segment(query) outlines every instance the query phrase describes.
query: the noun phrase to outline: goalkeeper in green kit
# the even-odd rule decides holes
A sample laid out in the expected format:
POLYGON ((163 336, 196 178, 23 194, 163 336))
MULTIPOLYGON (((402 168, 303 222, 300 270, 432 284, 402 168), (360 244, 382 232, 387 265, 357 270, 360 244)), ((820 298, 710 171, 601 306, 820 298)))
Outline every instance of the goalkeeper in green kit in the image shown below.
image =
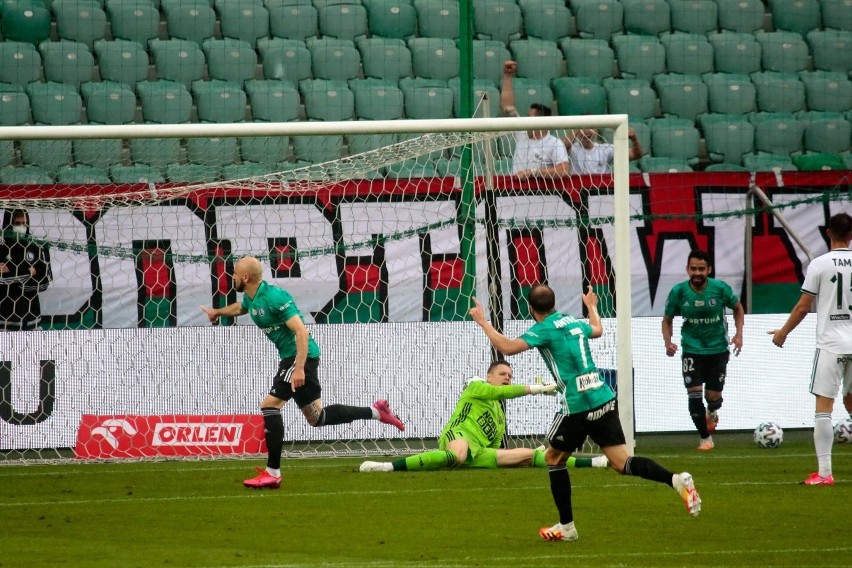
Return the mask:
MULTIPOLYGON (((468 379, 449 421, 445 426, 439 439, 439 449, 418 454, 391 462, 364 461, 361 465, 360 472, 375 472, 433 470, 455 466, 491 469, 503 467, 531 466, 545 468, 544 449, 519 448, 503 449, 499 447, 505 431, 506 421, 501 401, 528 395, 545 394, 555 394, 556 384, 515 385, 511 384, 513 373, 511 366, 504 360, 497 360, 490 365, 485 379, 475 377, 468 379)), ((568 462, 568 467, 607 467, 607 459, 604 455, 591 458, 571 457, 568 462)))

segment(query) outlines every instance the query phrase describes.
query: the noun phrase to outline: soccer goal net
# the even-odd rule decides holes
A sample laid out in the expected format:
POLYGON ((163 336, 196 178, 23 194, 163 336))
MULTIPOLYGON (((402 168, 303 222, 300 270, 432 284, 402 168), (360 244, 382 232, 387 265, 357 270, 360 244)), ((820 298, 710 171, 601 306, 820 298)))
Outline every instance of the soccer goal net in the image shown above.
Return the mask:
MULTIPOLYGON (((531 325, 525 292, 540 281, 554 288, 559 311, 585 318, 580 294, 589 286, 597 292, 607 333, 592 345, 597 364, 618 392, 625 431, 633 437, 630 318, 630 246, 625 246, 629 214, 627 121, 625 115, 455 120, 34 127, 0 128, 0 143, 12 156, 0 177, 4 251, 23 251, 50 268, 38 276, 11 272, 0 275, 4 324, 9 330, 37 321, 37 330, 0 334, 0 449, 12 456, 99 458, 210 456, 262 453, 263 431, 258 406, 278 368, 275 348, 247 316, 211 326, 198 306, 224 306, 240 299, 230 280, 235 260, 248 254, 262 260, 265 279, 291 292, 322 352, 320 371, 324 403, 366 405, 384 397, 407 424, 403 433, 373 421, 311 429, 295 406, 284 406, 287 455, 355 455, 411 452, 433 447, 467 377, 484 374, 493 356, 487 339, 467 315, 474 295, 483 303, 494 325, 515 337, 531 325), (614 174, 561 176, 536 171, 553 165, 539 147, 528 148, 528 132, 555 135, 558 145, 567 132, 583 127, 614 149, 614 174), (512 175, 520 151, 533 166, 530 176, 512 175), (25 211, 28 230, 22 235, 11 225, 25 211)), ((552 397, 525 397, 507 403, 507 446, 538 444, 557 407, 552 397)), ((516 384, 550 376, 536 353, 512 357, 516 384)))

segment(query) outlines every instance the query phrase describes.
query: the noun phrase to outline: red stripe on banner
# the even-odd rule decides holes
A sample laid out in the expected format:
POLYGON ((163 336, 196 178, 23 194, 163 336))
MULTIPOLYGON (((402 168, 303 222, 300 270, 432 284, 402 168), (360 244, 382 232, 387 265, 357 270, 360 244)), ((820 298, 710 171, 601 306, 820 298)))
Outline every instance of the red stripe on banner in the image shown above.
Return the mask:
POLYGON ((798 275, 801 270, 794 262, 788 247, 789 237, 786 231, 769 230, 769 219, 766 213, 761 213, 761 221, 760 225, 763 229, 761 234, 753 233, 753 247, 752 274, 753 284, 795 284, 799 283, 798 275))
POLYGON ((515 272, 516 278, 519 286, 528 287, 542 282, 541 275, 541 263, 537 239, 530 236, 521 236, 513 239, 513 243, 516 255, 515 272))
POLYGON ((294 259, 295 249, 289 245, 278 245, 273 248, 273 252, 276 262, 272 270, 287 272, 291 271, 294 265, 294 259))
POLYGON ((164 298, 170 295, 171 280, 169 267, 166 263, 165 250, 157 248, 144 249, 141 253, 141 267, 143 278, 143 284, 146 298, 164 298))
POLYGON ((345 266, 346 286, 345 293, 374 292, 378 292, 380 284, 380 271, 378 266, 374 264, 349 264, 345 266))
POLYGON ((226 252, 222 246, 217 246, 214 252, 215 256, 214 265, 214 269, 217 281, 217 292, 223 296, 227 296, 231 290, 232 286, 232 280, 227 272, 225 260, 226 252))
POLYGON ((460 258, 452 258, 450 259, 438 260, 430 262, 429 273, 429 285, 432 290, 444 290, 461 288, 464 272, 464 265, 460 258))
POLYGON ((587 249, 586 251, 589 271, 588 273, 589 283, 592 285, 602 285, 609 282, 609 277, 607 273, 605 261, 600 241, 595 237, 590 237, 587 241, 587 249))

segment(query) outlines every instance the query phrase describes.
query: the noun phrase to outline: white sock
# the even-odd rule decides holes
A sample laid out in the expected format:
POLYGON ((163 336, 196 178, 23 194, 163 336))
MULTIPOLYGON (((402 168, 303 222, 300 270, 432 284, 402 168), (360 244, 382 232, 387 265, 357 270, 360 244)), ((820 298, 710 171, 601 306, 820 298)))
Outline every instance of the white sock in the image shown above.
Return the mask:
POLYGON ((813 435, 818 464, 818 474, 822 477, 826 477, 832 474, 832 462, 831 457, 833 441, 833 428, 830 413, 816 413, 815 418, 814 431, 813 435))
POLYGON ((372 420, 378 420, 380 419, 380 415, 377 409, 371 406, 370 408, 372 413, 372 420))
POLYGON ((281 470, 279 469, 273 469, 268 467, 267 466, 266 471, 270 476, 275 477, 281 477, 281 470))

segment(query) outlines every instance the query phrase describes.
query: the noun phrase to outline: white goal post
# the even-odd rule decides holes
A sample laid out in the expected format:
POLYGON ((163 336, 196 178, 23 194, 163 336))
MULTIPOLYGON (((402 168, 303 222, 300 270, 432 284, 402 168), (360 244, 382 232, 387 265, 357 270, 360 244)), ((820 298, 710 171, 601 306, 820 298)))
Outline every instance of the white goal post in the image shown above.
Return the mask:
MULTIPOLYGON (((367 326, 427 322, 431 327, 422 338, 441 338, 441 325, 446 327, 454 341, 474 334, 459 321, 452 322, 452 314, 464 314, 471 294, 508 298, 510 303, 520 301, 517 287, 499 292, 500 286, 492 281, 491 267, 484 267, 483 258, 507 265, 505 250, 498 251, 491 258, 488 241, 494 239, 487 231, 479 210, 487 192, 493 190, 496 178, 503 187, 512 176, 493 169, 492 140, 498 146, 518 131, 543 130, 562 132, 573 129, 597 129, 608 132, 603 136, 615 146, 612 176, 571 176, 560 180, 540 179, 527 182, 512 181, 505 200, 516 199, 518 204, 516 217, 497 220, 497 226, 504 231, 493 246, 509 246, 507 234, 520 230, 519 243, 527 238, 530 230, 541 244, 547 241, 547 229, 554 226, 585 230, 591 225, 602 227, 598 241, 603 239, 608 258, 601 265, 610 267, 611 306, 604 316, 609 335, 594 351, 599 366, 615 370, 621 420, 629 448, 634 448, 633 370, 631 328, 631 270, 628 119, 626 115, 523 117, 431 120, 262 123, 208 124, 144 124, 0 127, 0 142, 12 142, 17 156, 23 156, 22 148, 29 141, 49 140, 60 141, 121 140, 126 157, 130 141, 150 139, 178 139, 183 142, 194 139, 218 139, 285 138, 291 140, 308 137, 345 137, 346 141, 361 136, 392 135, 400 143, 357 153, 351 153, 336 160, 278 171, 273 169, 257 177, 224 178, 188 183, 175 182, 139 184, 46 184, 39 186, 0 186, 0 213, 25 208, 32 216, 33 238, 54 250, 54 261, 69 265, 91 263, 93 258, 98 258, 105 274, 116 275, 114 280, 133 282, 134 265, 138 287, 107 289, 112 285, 104 278, 92 279, 91 290, 85 291, 100 302, 90 320, 83 316, 77 318, 95 324, 72 326, 68 324, 73 318, 59 315, 72 311, 75 291, 47 291, 41 302, 45 313, 43 330, 0 335, 0 352, 20 355, 10 356, 12 401, 6 401, 10 407, 33 407, 33 392, 38 390, 38 377, 23 379, 17 387, 15 365, 27 367, 28 349, 32 346, 32 358, 40 360, 50 359, 48 351, 59 348, 63 340, 82 342, 99 341, 92 338, 103 333, 121 343, 122 332, 114 327, 153 328, 144 333, 157 333, 157 328, 204 326, 200 315, 191 312, 199 303, 211 305, 211 278, 213 282, 213 300, 233 299, 235 292, 216 288, 218 282, 227 281, 227 261, 222 270, 206 265, 206 260, 226 254, 233 257, 251 254, 262 256, 273 239, 261 228, 247 236, 238 234, 238 228, 254 215, 256 223, 298 223, 311 224, 312 219, 301 219, 284 207, 269 213, 258 212, 265 205, 276 205, 279 199, 288 199, 294 195, 325 191, 331 187, 339 189, 342 183, 362 180, 361 174, 374 171, 388 172, 399 163, 431 158, 440 153, 443 161, 455 164, 441 177, 452 180, 452 186, 460 193, 458 210, 449 215, 444 212, 433 214, 431 209, 404 211, 406 207, 397 207, 398 213, 385 209, 388 215, 409 215, 404 219, 394 218, 381 231, 374 227, 369 212, 360 213, 365 228, 355 231, 359 237, 333 235, 333 244, 324 243, 327 235, 318 230, 309 234, 303 229, 304 238, 313 248, 299 257, 306 259, 294 295, 311 326, 342 324, 338 328, 315 333, 328 340, 328 344, 320 343, 325 355, 347 364, 351 360, 342 352, 336 355, 330 352, 351 332, 356 339, 366 333, 359 321, 368 321, 367 326), (403 313, 393 295, 396 290, 412 289, 412 282, 395 273, 388 275, 380 271, 381 286, 390 290, 391 300, 383 300, 352 307, 353 313, 359 309, 380 315, 374 320, 332 318, 322 305, 312 305, 311 291, 322 293, 326 285, 343 287, 345 279, 350 276, 348 260, 341 251, 342 242, 348 250, 372 250, 396 239, 412 249, 418 240, 422 259, 412 258, 398 264, 409 267, 422 263, 424 274, 419 275, 425 283, 429 278, 429 262, 449 256, 434 242, 430 242, 425 227, 438 227, 446 232, 451 242, 457 233, 461 251, 458 257, 475 265, 464 268, 464 277, 472 279, 468 288, 463 287, 448 295, 440 296, 431 288, 425 292, 434 307, 433 313, 425 303, 403 313), (156 242, 156 234, 143 234, 145 229, 177 233, 191 223, 181 220, 180 213, 165 211, 161 217, 151 219, 150 227, 141 228, 125 219, 134 215, 134 208, 141 215, 151 214, 153 208, 167 209, 171 204, 200 195, 211 195, 211 202, 219 198, 217 191, 240 196, 248 212, 229 212, 235 233, 226 252, 212 252, 210 227, 203 227, 207 242, 207 250, 199 254, 189 247, 186 252, 173 242, 167 253, 176 259, 171 265, 171 281, 174 285, 174 265, 191 264, 196 267, 186 272, 201 282, 199 289, 158 312, 162 305, 141 306, 131 301, 132 307, 123 306, 121 298, 139 292, 145 286, 144 277, 140 277, 137 244, 156 242), (534 188, 537 196, 564 193, 570 190, 579 193, 596 190, 595 208, 580 212, 573 219, 559 218, 560 212, 545 210, 530 214, 533 206, 542 207, 543 200, 529 200, 525 192, 529 185, 534 188), (95 224, 106 218, 112 224, 81 236, 78 227, 64 226, 62 220, 67 213, 74 213, 76 221, 95 224), (337 272, 330 276, 310 266, 311 259, 324 254, 337 259, 337 272), (150 309, 152 314, 162 313, 164 324, 143 325, 150 309), (132 316, 130 323, 115 325, 117 313, 123 309, 132 316), (323 283, 311 285, 310 274, 323 274, 323 283), (478 161, 470 156, 484 148, 485 159, 478 161), (458 304, 451 310, 442 310, 439 302, 458 304), (132 234, 121 235, 124 221, 132 234), (465 213, 471 213, 474 223, 466 224, 465 213), (470 200, 471 211, 466 212, 465 200, 470 200), (39 223, 53 224, 44 230, 39 223), (115 306, 114 312, 108 304, 111 300, 115 306), (237 244, 244 236, 246 243, 237 244), (88 215, 97 210, 99 215, 88 215)), ((20 426, 0 420, 0 435, 14 443, 0 450, 16 450, 74 446, 52 438, 38 446, 38 432, 31 429, 24 432, 20 426)), ((423 438, 435 437, 440 429, 431 422, 445 420, 448 415, 427 420, 430 424, 410 429, 411 440, 404 439, 394 449, 401 452, 418 451, 424 447, 423 438)), ((382 191, 391 189, 399 195, 404 195, 407 186, 421 183, 417 173, 408 178, 396 177, 393 186, 376 182, 372 189, 355 192, 355 200, 362 199, 366 202, 380 198, 382 191)), ((576 273, 573 277, 587 282, 592 278, 576 258, 567 257, 562 261, 550 258, 550 278, 557 279, 563 274, 576 273)), ((579 315, 579 287, 557 286, 557 309, 579 315), (576 291, 577 297, 566 297, 576 291)), ((362 441, 353 445, 348 441, 337 447, 331 446, 331 453, 353 454, 374 453, 388 449, 386 445, 362 441)), ((80 390, 85 377, 72 376, 80 368, 72 364, 71 371, 62 373, 57 362, 57 383, 65 379, 64 391, 80 390)), ((513 321, 512 314, 523 313, 524 306, 513 306, 508 315, 500 316, 508 335, 526 328, 530 322, 520 319, 513 321)), ((516 363, 516 382, 528 382, 533 378, 525 367, 538 366, 538 374, 544 365, 523 355, 516 363)), ((231 413, 252 412, 264 391, 242 393, 246 398, 231 413)), ((75 408, 63 420, 72 427, 81 415, 106 413, 86 408, 75 408)), ((81 274, 64 274, 55 267, 53 286, 63 285, 66 280, 81 279, 81 274)), ((332 442, 330 438, 310 433, 304 442, 317 441, 324 452, 332 442)), ((128 414, 148 412, 156 413, 157 404, 143 405, 143 411, 129 405, 124 411, 128 414)), ((338 372, 356 374, 362 370, 345 367, 341 369, 320 369, 320 375, 338 372)), ((436 367, 448 371, 459 360, 450 356, 448 361, 439 363, 436 367)), ((399 388, 397 406, 406 400, 403 387, 383 385, 383 390, 399 388)), ((182 414, 190 411, 166 404, 164 414, 182 414)), ((219 227, 212 233, 218 240, 227 234, 227 228, 219 227)), ((151 339, 154 345, 162 345, 160 338, 143 335, 140 341, 151 339)), ((514 265, 508 264, 504 272, 516 278, 514 265)), ((462 340, 482 344, 482 335, 462 340)), ((415 414, 415 408, 400 408, 401 414, 415 414)), ((498 154, 507 160, 511 153, 504 148, 498 154)), ((204 225, 210 223, 204 214, 196 212, 204 225)), ((371 178, 386 183, 391 175, 371 178)), ((88 301, 80 312, 91 309, 94 302, 88 301)), ((204 412, 227 413, 221 408, 213 408, 204 412)), ((242 341, 247 329, 232 338, 242 341)), ((209 340, 210 329, 198 332, 209 340)), ((104 366, 115 370, 122 366, 114 363, 104 366)), ((470 373, 484 372, 484 368, 471 368, 470 373)), ((268 377, 260 377, 258 385, 268 381, 268 377)), ((0 363, 6 363, 7 356, 0 356, 0 363)), ((208 369, 209 360, 198 368, 208 369)), ((512 436, 512 419, 510 415, 509 432, 512 436)), ((381 356, 394 356, 389 350, 381 356)), ((101 358, 105 355, 99 352, 93 358, 101 358)), ((369 430, 367 437, 374 437, 373 431, 369 430)), ((333 435, 339 439, 342 430, 333 435)), ((456 397, 457 390, 447 396, 456 397)), ((286 281, 280 284, 289 289, 286 281)), ((363 290, 356 290, 364 298, 363 290)), ((277 242, 276 247, 287 247, 277 242)), ((143 388, 140 392, 153 393, 143 388)), ((127 333, 142 331, 130 329, 127 333)))

